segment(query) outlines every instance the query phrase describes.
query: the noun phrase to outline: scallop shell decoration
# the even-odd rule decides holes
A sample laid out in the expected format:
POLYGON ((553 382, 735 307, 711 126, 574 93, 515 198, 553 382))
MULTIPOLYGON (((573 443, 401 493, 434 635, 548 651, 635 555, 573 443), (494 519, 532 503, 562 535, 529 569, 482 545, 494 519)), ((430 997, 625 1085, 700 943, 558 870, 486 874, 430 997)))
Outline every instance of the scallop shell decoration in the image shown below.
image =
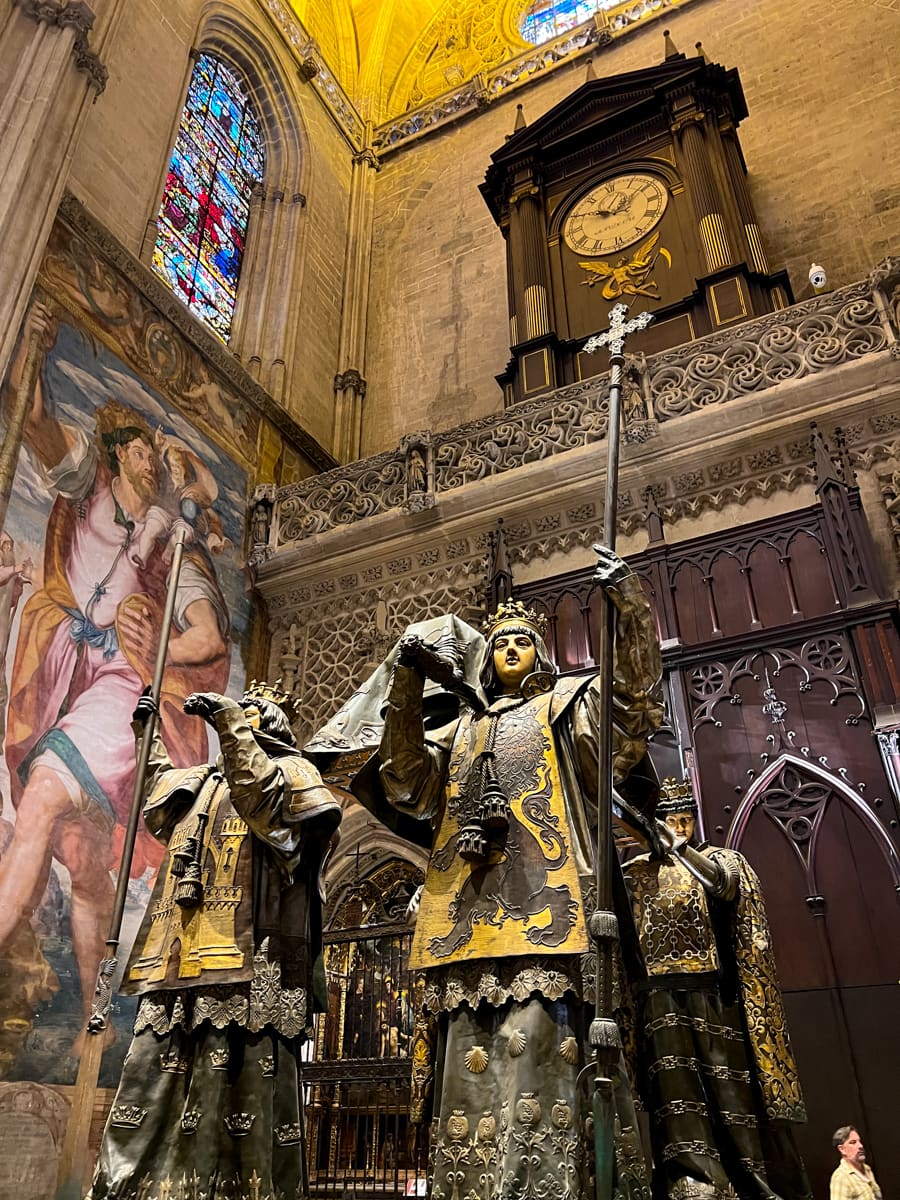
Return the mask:
POLYGON ((559 1047, 559 1055, 567 1062, 573 1065, 577 1063, 578 1059, 578 1043, 576 1038, 570 1035, 563 1039, 559 1047))
POLYGON ((471 1072, 477 1074, 483 1073, 486 1069, 489 1059, 487 1051, 482 1047, 478 1046, 474 1046, 465 1053, 464 1060, 465 1066, 471 1072))
POLYGON ((508 1050, 511 1057, 519 1057, 523 1052, 527 1044, 528 1040, 526 1033, 522 1030, 517 1028, 513 1030, 508 1040, 508 1050))

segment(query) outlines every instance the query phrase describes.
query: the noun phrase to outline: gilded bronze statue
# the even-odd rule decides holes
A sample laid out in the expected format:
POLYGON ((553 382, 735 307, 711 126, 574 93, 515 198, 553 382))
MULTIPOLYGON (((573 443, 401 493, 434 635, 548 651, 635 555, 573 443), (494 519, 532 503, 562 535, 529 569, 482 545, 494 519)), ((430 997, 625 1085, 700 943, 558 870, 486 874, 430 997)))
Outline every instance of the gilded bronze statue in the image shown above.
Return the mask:
MULTIPOLYGON (((544 641, 540 619, 519 602, 507 602, 492 616, 484 636, 456 618, 438 618, 410 628, 382 667, 306 750, 337 753, 358 748, 383 719, 377 756, 353 788, 381 817, 385 799, 408 833, 414 819, 431 843, 431 855, 419 903, 410 966, 423 976, 421 1019, 413 1048, 415 1116, 432 1113, 433 1200, 467 1196, 580 1200, 589 1195, 593 1158, 589 1030, 596 970, 588 923, 595 904, 592 826, 596 809, 598 759, 597 676, 559 678, 544 641)), ((615 607, 614 778, 620 789, 619 812, 628 807, 629 785, 641 778, 647 739, 661 718, 659 650, 650 612, 636 577, 618 556, 601 548, 597 577, 615 607)), ((620 1072, 616 1089, 618 1119, 616 1196, 650 1196, 627 1080, 620 1072)))
POLYGON ((758 878, 742 854, 695 841, 697 807, 688 782, 665 779, 656 812, 664 852, 639 855, 624 868, 648 977, 638 994, 639 1075, 651 1121, 655 1195, 668 1200, 809 1200, 812 1194, 790 1127, 806 1117, 777 979, 769 929, 758 878))
MULTIPOLYGON (((147 827, 168 849, 125 972, 122 991, 140 996, 132 1042, 106 1126, 91 1197, 130 1200, 139 1196, 254 1196, 261 1200, 307 1195, 299 1052, 321 999, 313 986, 321 943, 320 870, 341 816, 341 807, 296 745, 287 713, 288 696, 268 684, 252 684, 239 703, 216 693, 193 694, 185 702, 184 711, 200 716, 217 732, 222 752, 215 762, 176 770, 157 733, 150 752, 143 815, 147 827)), ((139 745, 154 702, 146 695, 135 709, 135 732, 139 745)))

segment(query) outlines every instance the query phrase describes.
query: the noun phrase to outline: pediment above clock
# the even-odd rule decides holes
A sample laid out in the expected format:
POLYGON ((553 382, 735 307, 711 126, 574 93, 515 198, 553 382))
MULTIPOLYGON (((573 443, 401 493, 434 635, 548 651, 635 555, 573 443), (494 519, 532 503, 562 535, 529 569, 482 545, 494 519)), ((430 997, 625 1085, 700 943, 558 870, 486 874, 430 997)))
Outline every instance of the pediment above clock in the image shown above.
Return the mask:
POLYGON ((710 63, 701 57, 679 58, 638 71, 588 81, 535 121, 514 133, 492 156, 481 191, 496 217, 503 186, 521 164, 531 162, 550 163, 563 160, 586 144, 598 145, 624 132, 638 130, 648 122, 664 123, 668 118, 670 100, 694 92, 716 97, 729 106, 735 125, 748 113, 737 70, 710 63))

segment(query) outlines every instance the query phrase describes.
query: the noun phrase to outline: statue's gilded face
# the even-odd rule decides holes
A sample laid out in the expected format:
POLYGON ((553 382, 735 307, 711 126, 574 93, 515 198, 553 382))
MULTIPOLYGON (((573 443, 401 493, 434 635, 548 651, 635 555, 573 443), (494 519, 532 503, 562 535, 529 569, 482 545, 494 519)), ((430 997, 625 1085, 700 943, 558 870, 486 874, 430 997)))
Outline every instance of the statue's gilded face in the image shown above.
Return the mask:
POLYGON ((246 700, 242 705, 245 717, 249 726, 254 730, 259 730, 261 722, 261 714, 260 710, 256 704, 246 700))
POLYGON ((688 843, 692 840, 696 824, 695 815, 689 811, 684 812, 666 814, 665 823, 679 838, 684 838, 688 843))
POLYGON ((515 693, 525 678, 535 670, 536 660, 536 646, 529 635, 519 632, 505 632, 501 629, 495 636, 493 650, 493 663, 495 672, 504 692, 515 693))

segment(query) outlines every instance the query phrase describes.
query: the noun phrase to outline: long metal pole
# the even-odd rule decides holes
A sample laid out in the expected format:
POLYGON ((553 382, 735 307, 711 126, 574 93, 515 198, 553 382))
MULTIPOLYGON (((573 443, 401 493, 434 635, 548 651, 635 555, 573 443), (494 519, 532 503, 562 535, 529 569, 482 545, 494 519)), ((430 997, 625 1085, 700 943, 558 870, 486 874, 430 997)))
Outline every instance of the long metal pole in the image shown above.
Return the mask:
MULTIPOLYGON (((614 949, 618 939, 618 926, 612 903, 612 871, 615 859, 612 831, 613 760, 612 717, 614 659, 615 609, 604 588, 601 592, 597 808, 597 835, 595 858, 596 911, 590 917, 590 931, 596 946, 597 966, 594 1019, 591 1024, 590 1039, 596 1072, 593 1102, 596 1200, 613 1200, 614 1128, 613 1080, 621 1049, 618 1028, 613 1016, 612 975, 614 949)), ((610 353, 610 379, 604 524, 604 543, 607 550, 616 551, 622 372, 625 335, 646 327, 654 318, 646 311, 626 323, 627 306, 620 302, 609 312, 610 329, 591 338, 582 349, 589 353, 608 345, 610 353)))
MULTIPOLYGON (((99 966, 94 998, 78 1072, 58 1173, 56 1200, 80 1200, 89 1185, 90 1150, 89 1140, 100 1067, 112 1001, 112 982, 118 962, 117 955, 137 832, 143 804, 145 782, 157 718, 155 710, 147 721, 143 731, 128 822, 119 867, 113 908, 106 945, 106 954, 99 966)), ((178 584, 184 552, 184 529, 178 531, 169 581, 151 691, 154 707, 158 709, 178 584)))
MULTIPOLYGON (((612 909, 612 778, 613 766, 612 721, 613 661, 615 609, 604 588, 602 595, 599 646, 600 673, 599 678, 597 822, 595 861, 596 910, 591 918, 591 932, 597 948, 597 972, 595 998, 595 1016, 590 1028, 590 1040, 594 1055, 596 1071, 593 1101, 596 1200, 611 1200, 613 1192, 614 1131, 613 1078, 620 1051, 618 1027, 613 1017, 612 972, 614 945, 618 938, 617 920, 612 909)), ((603 541, 608 549, 615 551, 621 411, 621 386, 623 353, 612 352, 611 359, 603 541)))

